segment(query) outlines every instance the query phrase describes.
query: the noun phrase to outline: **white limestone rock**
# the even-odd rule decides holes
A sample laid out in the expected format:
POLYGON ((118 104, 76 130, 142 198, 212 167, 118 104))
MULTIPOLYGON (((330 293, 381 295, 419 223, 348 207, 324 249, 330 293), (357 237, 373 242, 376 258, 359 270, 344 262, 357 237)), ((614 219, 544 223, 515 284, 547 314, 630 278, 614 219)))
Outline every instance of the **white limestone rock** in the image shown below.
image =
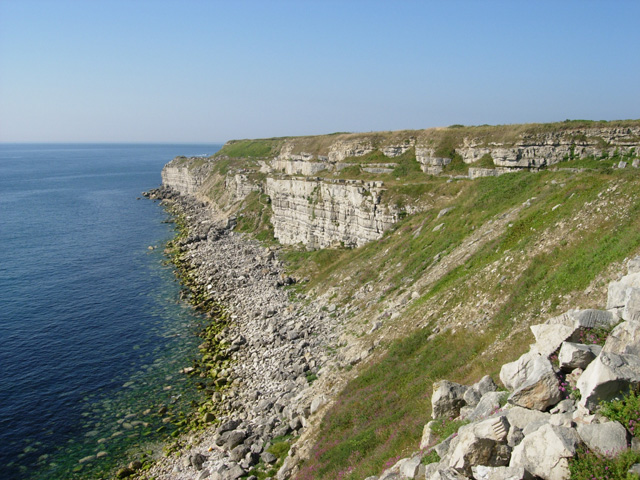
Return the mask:
POLYGON ((459 416, 460 410, 465 404, 463 397, 469 387, 445 380, 442 380, 434 383, 432 397, 431 401, 432 405, 432 417, 434 419, 443 417, 448 418, 455 418, 459 416))
POLYGON ((605 352, 620 354, 631 354, 640 356, 640 322, 631 321, 625 321, 616 326, 610 333, 602 350, 605 352))
POLYGON ((615 312, 607 310, 588 309, 582 310, 576 309, 572 309, 558 316, 548 319, 544 324, 558 324, 578 328, 607 328, 613 326, 619 321, 619 317, 615 312))
POLYGON ((601 351, 602 347, 595 345, 587 345, 570 342, 563 342, 558 357, 559 365, 562 370, 567 371, 571 371, 577 368, 585 369, 601 351))
POLYGON ((517 406, 515 406, 506 410, 507 419, 512 427, 515 427, 520 429, 524 429, 529 425, 536 422, 548 423, 551 414, 535 410, 532 410, 517 406))
POLYGON ((523 468, 527 471, 545 480, 565 480, 569 478, 568 459, 574 456, 582 441, 576 431, 570 428, 555 426, 546 424, 524 438, 513 450, 509 466, 523 468))
POLYGON ((471 474, 471 467, 477 465, 501 466, 509 462, 502 454, 501 449, 506 446, 507 436, 510 426, 505 416, 501 416, 482 421, 478 423, 468 425, 459 429, 459 439, 452 451, 449 466, 466 475, 471 474))
POLYGON ((569 326, 558 324, 541 324, 539 325, 532 325, 530 328, 534 335, 536 342, 532 350, 543 356, 549 356, 559 348, 563 342, 570 338, 576 330, 576 326, 569 326))
POLYGON ((439 469, 432 473, 426 476, 426 480, 468 480, 470 478, 458 472, 452 468, 447 468, 445 469, 439 469))
POLYGON ((550 361, 545 357, 536 357, 527 370, 527 375, 523 382, 519 384, 517 388, 510 396, 508 400, 509 404, 542 411, 562 400, 562 395, 559 389, 559 383, 550 361))
POLYGON ((590 363, 578 380, 577 386, 581 394, 580 404, 586 407, 593 412, 600 402, 610 400, 621 394, 626 393, 632 384, 640 382, 640 359, 637 355, 619 354, 602 351, 594 361, 590 363))
POLYGON ((465 393, 463 398, 468 406, 476 406, 481 399, 483 395, 489 392, 494 392, 497 390, 497 386, 490 376, 487 375, 470 387, 465 393))
POLYGON ((360 246, 370 241, 379 239, 399 218, 397 209, 393 206, 381 205, 382 182, 337 181, 324 181, 313 178, 277 178, 267 177, 264 191, 270 196, 273 213, 271 220, 274 228, 274 235, 282 244, 296 244, 301 243, 311 248, 323 248, 343 244, 347 246, 360 246))
POLYGON ((497 442, 505 442, 506 440, 510 425, 506 416, 502 415, 497 417, 487 419, 471 425, 475 435, 480 438, 487 438, 497 442))
POLYGON ((321 394, 313 398, 313 399, 310 406, 310 413, 313 414, 320 410, 324 405, 328 403, 328 399, 325 395, 321 394))
POLYGON ((476 406, 471 411, 467 413, 466 417, 468 420, 473 421, 490 416, 496 412, 506 403, 506 399, 509 393, 504 391, 499 392, 488 392, 484 394, 476 406))
POLYGON ((621 451, 626 450, 627 446, 627 430, 618 422, 613 421, 599 424, 595 423, 587 425, 577 425, 577 432, 586 445, 592 450, 596 451, 604 455, 611 456, 616 454, 621 451))
POLYGON ((524 354, 517 360, 503 365, 500 371, 500 379, 506 388, 511 391, 515 390, 525 383, 531 372, 536 367, 536 362, 540 362, 544 360, 540 355, 536 353, 529 352, 524 354))
POLYGON ((473 478, 476 480, 529 480, 533 478, 523 467, 509 467, 505 466, 501 467, 477 466, 472 467, 473 478))
POLYGON ((619 281, 610 283, 608 289, 607 309, 612 309, 618 312, 624 320, 636 321, 640 321, 640 272, 635 272, 622 277, 619 281))
POLYGON ((400 466, 399 471, 405 478, 411 478, 409 479, 417 478, 420 470, 422 457, 420 455, 416 455, 412 457, 405 459, 400 466))

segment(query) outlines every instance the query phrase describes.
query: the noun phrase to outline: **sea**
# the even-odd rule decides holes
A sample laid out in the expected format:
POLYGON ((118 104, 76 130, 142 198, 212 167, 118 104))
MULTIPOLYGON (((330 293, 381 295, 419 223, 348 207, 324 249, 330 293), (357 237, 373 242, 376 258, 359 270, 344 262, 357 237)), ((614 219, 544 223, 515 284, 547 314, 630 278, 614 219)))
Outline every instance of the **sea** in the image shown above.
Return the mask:
POLYGON ((212 155, 222 145, 82 144, 0 144, 0 479, 106 479, 112 470, 142 452, 154 456, 173 430, 166 418, 186 415, 199 394, 191 379, 179 371, 192 363, 199 343, 197 333, 205 321, 180 300, 180 286, 163 252, 165 243, 176 234, 171 218, 158 203, 142 197, 141 192, 161 185, 161 167, 177 155, 212 155))

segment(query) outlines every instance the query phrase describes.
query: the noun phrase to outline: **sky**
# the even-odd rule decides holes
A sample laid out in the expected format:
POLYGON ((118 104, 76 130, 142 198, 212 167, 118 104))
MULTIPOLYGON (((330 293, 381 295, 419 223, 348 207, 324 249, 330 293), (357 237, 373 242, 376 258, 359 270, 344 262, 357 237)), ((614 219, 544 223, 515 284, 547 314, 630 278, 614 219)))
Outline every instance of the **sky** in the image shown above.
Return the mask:
POLYGON ((0 142, 223 142, 230 139, 429 128, 438 126, 551 122, 572 119, 610 120, 640 118, 640 0, 503 0, 340 0, 172 0, 0 0, 0 142))

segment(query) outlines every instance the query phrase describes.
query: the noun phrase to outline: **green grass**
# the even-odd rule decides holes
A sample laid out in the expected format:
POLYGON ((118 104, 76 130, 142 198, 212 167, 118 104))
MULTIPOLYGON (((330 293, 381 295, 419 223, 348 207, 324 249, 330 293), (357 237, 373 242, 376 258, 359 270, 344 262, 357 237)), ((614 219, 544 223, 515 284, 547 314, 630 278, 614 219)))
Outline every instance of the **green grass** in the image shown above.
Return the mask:
POLYGON ((387 295, 420 277, 431 267, 435 253, 450 252, 479 227, 504 212, 535 196, 529 207, 523 208, 504 233, 485 245, 458 267, 448 272, 411 306, 409 313, 420 319, 420 312, 428 308, 445 315, 448 306, 433 304, 447 294, 451 305, 466 303, 477 294, 476 288, 496 299, 495 312, 481 332, 443 333, 428 341, 430 328, 420 329, 391 344, 386 354, 364 367, 357 377, 347 385, 325 417, 310 459, 304 463, 298 479, 361 478, 378 473, 400 455, 418 447, 423 425, 428 421, 432 382, 443 378, 468 383, 487 373, 496 373, 502 364, 515 359, 529 343, 527 330, 514 336, 511 332, 518 319, 534 318, 545 304, 552 312, 566 294, 582 291, 613 262, 619 262, 640 249, 640 183, 635 180, 636 171, 622 171, 573 174, 565 172, 520 173, 443 185, 411 186, 424 195, 437 193, 451 199, 441 206, 454 207, 447 215, 437 220, 437 210, 408 217, 380 240, 351 251, 329 252, 299 252, 295 254, 298 269, 313 262, 314 272, 310 285, 328 286, 348 274, 351 288, 341 286, 343 298, 348 298, 365 282, 388 284, 387 295), (475 286, 467 281, 507 255, 517 258, 521 269, 504 284, 493 283, 475 286), (590 227, 577 231, 573 228, 581 223, 577 216, 603 195, 610 199, 608 210, 589 212, 590 227), (556 243, 540 249, 535 248, 564 223, 575 226, 556 243), (477 356, 499 338, 504 348, 489 358, 477 356), (621 211, 615 205, 615 200, 627 198, 621 211), (445 222, 444 230, 433 232, 433 226, 445 222))
MULTIPOLYGON (((446 375, 451 378, 464 371, 466 365, 491 339, 485 335, 472 336, 443 334, 428 342, 431 331, 424 329, 392 344, 387 354, 378 362, 371 363, 340 393, 334 406, 323 419, 320 437, 312 450, 310 460, 304 463, 296 479, 301 480, 340 478, 346 471, 351 473, 346 478, 362 478, 377 474, 395 462, 399 453, 416 449, 421 437, 422 428, 429 418, 432 383, 446 375)), ((461 425, 450 423, 455 427, 461 425)))
POLYGON ((241 158, 252 157, 266 157, 274 155, 277 155, 279 147, 284 139, 277 138, 273 139, 239 140, 228 142, 215 156, 225 156, 241 158))
POLYGON ((631 389, 623 398, 609 402, 603 402, 600 406, 599 413, 611 420, 620 422, 629 432, 633 437, 640 437, 640 397, 637 390, 631 389))
POLYGON ((271 220, 272 211, 270 206, 267 202, 268 198, 267 196, 256 191, 249 194, 244 200, 237 214, 237 224, 234 231, 253 234, 259 240, 266 242, 274 242, 274 232, 271 220))
POLYGON ((438 418, 435 423, 432 427, 432 431, 441 441, 444 440, 454 433, 457 432, 460 427, 469 423, 469 420, 456 420, 449 418, 438 418))
POLYGON ((582 448, 573 459, 569 459, 570 480, 637 480, 638 476, 634 474, 629 474, 628 471, 635 463, 640 463, 640 452, 627 450, 613 457, 605 456, 582 448))
POLYGON ((472 166, 474 167, 481 168, 486 168, 491 169, 495 168, 494 160, 490 154, 484 154, 478 161, 474 162, 472 166))

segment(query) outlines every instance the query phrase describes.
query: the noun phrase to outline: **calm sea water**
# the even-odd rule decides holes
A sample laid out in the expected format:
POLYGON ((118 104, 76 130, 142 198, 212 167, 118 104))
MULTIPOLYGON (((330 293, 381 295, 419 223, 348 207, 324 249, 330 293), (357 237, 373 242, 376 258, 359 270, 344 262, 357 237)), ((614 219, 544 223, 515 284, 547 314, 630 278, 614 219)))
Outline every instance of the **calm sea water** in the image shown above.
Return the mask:
POLYGON ((173 225, 166 222, 168 217, 159 205, 141 197, 141 192, 159 185, 162 166, 176 155, 213 154, 221 145, 20 145, 0 144, 0 477, 4 479, 44 478, 97 478, 106 470, 126 457, 129 449, 161 437, 162 423, 156 409, 166 405, 176 413, 187 408, 194 389, 178 370, 188 365, 198 342, 194 334, 200 320, 176 300, 180 291, 169 266, 164 265, 163 244, 174 235, 173 225))

